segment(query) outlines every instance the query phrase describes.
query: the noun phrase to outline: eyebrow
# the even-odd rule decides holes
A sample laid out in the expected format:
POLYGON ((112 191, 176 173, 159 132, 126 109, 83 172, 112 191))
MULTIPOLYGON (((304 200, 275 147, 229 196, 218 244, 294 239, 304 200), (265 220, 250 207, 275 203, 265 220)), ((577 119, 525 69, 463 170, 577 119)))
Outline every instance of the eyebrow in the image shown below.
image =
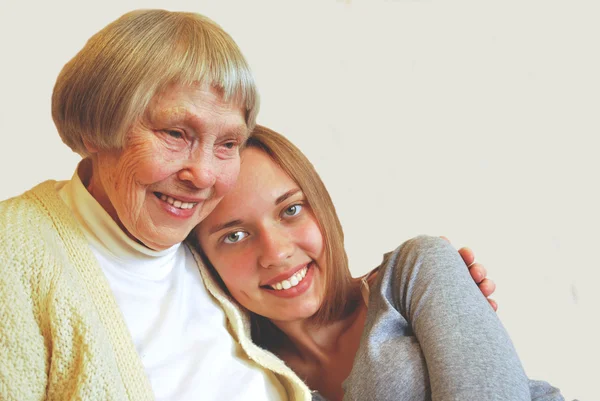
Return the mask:
MULTIPOLYGON (((163 124, 173 124, 182 121, 185 123, 190 122, 198 127, 192 127, 197 131, 205 131, 205 122, 192 114, 184 106, 178 106, 159 110, 148 116, 149 120, 155 123, 158 121, 163 124)), ((246 124, 238 124, 234 125, 227 131, 226 135, 233 135, 239 138, 243 143, 249 138, 250 133, 246 124)))
POLYGON ((240 138, 243 142, 247 141, 250 135, 250 133, 248 128, 245 124, 241 124, 236 126, 230 132, 240 138))
POLYGON ((233 226, 240 225, 244 222, 238 218, 237 220, 233 220, 223 224, 220 224, 214 227, 209 231, 209 235, 211 235, 215 233, 225 229, 233 226))
POLYGON ((147 117, 150 122, 155 123, 159 122, 166 124, 171 124, 187 118, 187 111, 182 107, 172 107, 168 108, 164 108, 157 110, 147 109, 147 117))
MULTIPOLYGON (((209 234, 210 235, 225 229, 235 226, 243 224, 243 220, 237 219, 221 224, 217 225, 210 229, 209 234)), ((288 191, 282 195, 277 198, 274 205, 278 205, 283 202, 287 199, 301 191, 300 188, 295 188, 288 191)))
MULTIPOLYGON (((219 137, 226 137, 232 135, 244 142, 248 139, 250 133, 246 124, 244 120, 244 124, 233 124, 224 127, 225 129, 224 133, 219 137)), ((204 119, 198 118, 192 114, 188 113, 184 117, 184 119, 192 123, 196 127, 191 127, 198 132, 206 132, 206 123, 204 119)))
POLYGON ((275 204, 276 205, 278 205, 297 193, 301 191, 300 188, 295 188, 288 191, 276 199, 275 204))

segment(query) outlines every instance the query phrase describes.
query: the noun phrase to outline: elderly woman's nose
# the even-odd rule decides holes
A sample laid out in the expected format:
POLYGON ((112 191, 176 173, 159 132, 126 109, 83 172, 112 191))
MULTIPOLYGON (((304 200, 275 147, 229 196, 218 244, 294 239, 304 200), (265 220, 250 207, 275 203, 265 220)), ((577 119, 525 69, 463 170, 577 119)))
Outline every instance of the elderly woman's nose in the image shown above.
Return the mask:
POLYGON ((216 169, 218 168, 217 161, 213 155, 203 153, 195 157, 191 158, 179 172, 178 177, 180 180, 189 182, 197 188, 207 188, 211 187, 215 184, 217 173, 216 169))
POLYGON ((259 263, 262 267, 267 268, 276 267, 284 265, 293 254, 294 250, 294 245, 292 239, 280 230, 273 228, 272 229, 264 231, 259 245, 260 249, 259 263))

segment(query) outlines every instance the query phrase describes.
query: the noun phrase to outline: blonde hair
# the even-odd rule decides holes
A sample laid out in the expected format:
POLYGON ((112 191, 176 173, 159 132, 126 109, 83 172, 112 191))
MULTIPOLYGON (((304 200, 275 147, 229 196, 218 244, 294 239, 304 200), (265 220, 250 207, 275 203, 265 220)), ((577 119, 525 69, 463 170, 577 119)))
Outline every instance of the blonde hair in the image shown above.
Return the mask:
MULTIPOLYGON (((332 201, 326 188, 312 164, 301 151, 286 138, 274 131, 262 126, 257 125, 249 137, 246 146, 258 149, 266 153, 291 179, 295 181, 303 192, 310 207, 315 216, 324 239, 324 245, 326 262, 325 277, 325 297, 319 310, 312 318, 316 324, 326 324, 343 318, 355 308, 360 295, 356 282, 353 278, 349 269, 347 256, 344 246, 344 237, 343 230, 332 201)), ((253 340, 259 345, 272 349, 281 344, 283 334, 266 318, 252 313, 252 328, 253 340)))
POLYGON ((192 85, 198 83, 209 84, 221 92, 226 102, 233 102, 245 110, 245 118, 249 131, 254 128, 259 106, 259 99, 253 76, 247 63, 240 50, 231 37, 213 21, 199 14, 158 10, 136 10, 123 15, 90 38, 81 51, 64 66, 56 81, 52 97, 52 116, 62 140, 74 151, 84 156, 88 155, 84 140, 100 149, 122 149, 126 133, 133 123, 144 114, 152 98, 170 84, 192 85))

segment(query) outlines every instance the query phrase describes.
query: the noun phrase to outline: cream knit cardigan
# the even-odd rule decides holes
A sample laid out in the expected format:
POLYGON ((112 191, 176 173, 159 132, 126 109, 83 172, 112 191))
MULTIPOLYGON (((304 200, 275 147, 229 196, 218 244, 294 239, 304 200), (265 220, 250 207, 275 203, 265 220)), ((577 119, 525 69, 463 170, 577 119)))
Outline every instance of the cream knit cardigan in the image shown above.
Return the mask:
MULTIPOLYGON (((122 316, 102 271, 75 219, 56 191, 56 181, 46 181, 20 196, 0 202, 0 385, 0 400, 131 400, 148 401, 154 398, 142 365, 122 316)), ((206 286, 225 311, 232 336, 238 341, 248 358, 261 367, 273 371, 286 390, 290 401, 309 401, 312 395, 306 385, 276 356, 258 347, 251 342, 248 316, 222 291, 192 248, 206 286)))

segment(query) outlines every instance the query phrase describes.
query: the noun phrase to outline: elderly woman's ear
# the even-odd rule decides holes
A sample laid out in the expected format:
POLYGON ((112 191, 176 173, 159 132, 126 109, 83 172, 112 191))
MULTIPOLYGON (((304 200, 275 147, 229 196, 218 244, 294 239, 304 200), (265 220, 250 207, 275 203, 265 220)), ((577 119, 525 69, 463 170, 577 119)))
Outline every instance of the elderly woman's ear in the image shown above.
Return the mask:
POLYGON ((99 148, 86 138, 82 138, 82 139, 84 146, 88 153, 89 154, 91 155, 98 152, 99 148))

